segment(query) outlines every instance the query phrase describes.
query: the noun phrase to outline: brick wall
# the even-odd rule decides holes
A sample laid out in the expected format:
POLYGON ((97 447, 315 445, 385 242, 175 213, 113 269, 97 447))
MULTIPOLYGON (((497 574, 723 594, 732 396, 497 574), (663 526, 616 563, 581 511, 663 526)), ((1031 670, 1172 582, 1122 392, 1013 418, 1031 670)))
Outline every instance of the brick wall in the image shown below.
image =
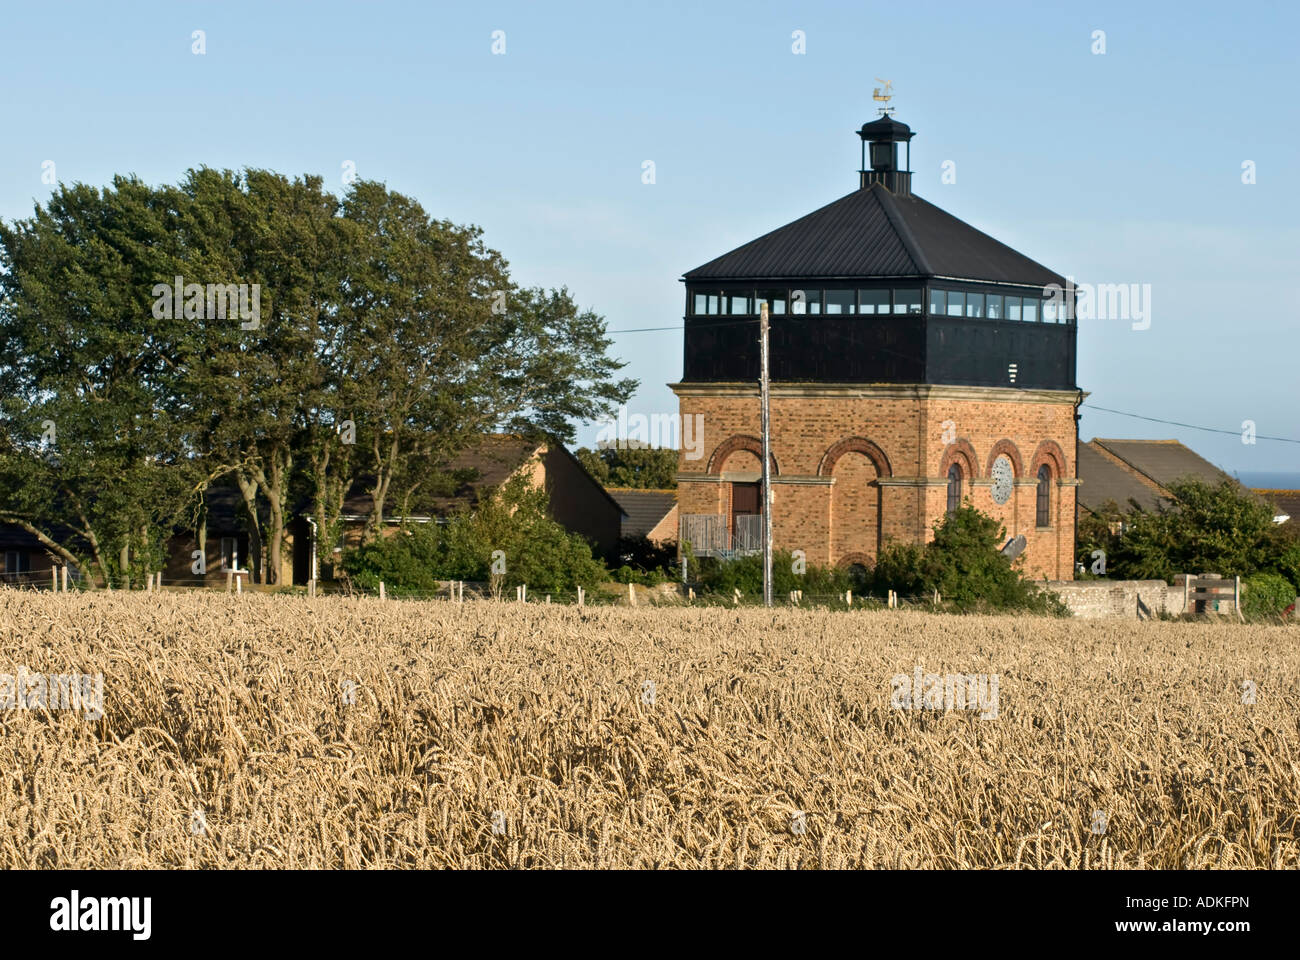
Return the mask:
MULTIPOLYGON (((932 537, 931 527, 946 511, 946 472, 953 461, 963 468, 963 497, 1004 524, 1008 536, 1026 535, 1025 571, 1036 577, 1066 580, 1073 577, 1075 467, 1075 392, 984 388, 776 384, 771 391, 774 541, 779 548, 804 550, 812 563, 840 563, 875 557, 881 544, 890 540, 923 541, 932 537), (1000 452, 1012 459, 1016 482, 1009 502, 998 506, 992 499, 991 460, 1000 452), (1044 462, 1052 469, 1049 525, 1036 527, 1036 472, 1044 462)), ((730 483, 756 480, 760 468, 758 387, 747 384, 674 384, 682 416, 702 415, 704 458, 679 461, 679 502, 681 514, 730 514, 730 483)))

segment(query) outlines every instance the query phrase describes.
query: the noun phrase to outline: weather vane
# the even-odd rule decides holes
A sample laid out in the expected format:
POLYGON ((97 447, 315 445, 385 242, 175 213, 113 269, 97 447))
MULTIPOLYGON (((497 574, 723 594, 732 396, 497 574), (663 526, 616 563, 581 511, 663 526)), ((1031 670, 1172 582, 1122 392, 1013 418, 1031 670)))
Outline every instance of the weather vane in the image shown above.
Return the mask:
POLYGON ((885 86, 874 88, 873 93, 873 100, 884 104, 886 104, 878 109, 882 117, 892 115, 894 108, 888 105, 893 96, 892 91, 892 82, 877 77, 876 80, 885 86))

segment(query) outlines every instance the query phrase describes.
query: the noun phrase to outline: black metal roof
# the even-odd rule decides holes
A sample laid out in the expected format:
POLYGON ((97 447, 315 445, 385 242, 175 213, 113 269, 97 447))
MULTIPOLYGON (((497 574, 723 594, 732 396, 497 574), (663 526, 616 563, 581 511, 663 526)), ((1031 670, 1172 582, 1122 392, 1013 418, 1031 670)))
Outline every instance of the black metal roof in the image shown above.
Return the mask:
POLYGON ((686 273, 686 281, 727 280, 865 279, 875 277, 941 277, 1036 286, 1066 285, 1065 278, 917 196, 897 196, 879 184, 871 184, 686 273))

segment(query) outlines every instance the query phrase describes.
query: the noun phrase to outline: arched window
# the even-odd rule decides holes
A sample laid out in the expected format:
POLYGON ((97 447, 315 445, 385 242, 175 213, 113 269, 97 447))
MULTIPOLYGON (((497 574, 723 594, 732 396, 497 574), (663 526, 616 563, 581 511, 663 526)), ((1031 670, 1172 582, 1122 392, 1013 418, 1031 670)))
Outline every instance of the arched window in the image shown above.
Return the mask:
POLYGON ((1051 501, 1050 485, 1051 477, 1051 468, 1045 464, 1039 467, 1037 477, 1036 526, 1041 527, 1050 527, 1051 501))
POLYGON ((949 469, 947 477, 947 512, 951 514, 957 511, 961 507, 962 491, 962 473, 959 464, 953 463, 949 469))

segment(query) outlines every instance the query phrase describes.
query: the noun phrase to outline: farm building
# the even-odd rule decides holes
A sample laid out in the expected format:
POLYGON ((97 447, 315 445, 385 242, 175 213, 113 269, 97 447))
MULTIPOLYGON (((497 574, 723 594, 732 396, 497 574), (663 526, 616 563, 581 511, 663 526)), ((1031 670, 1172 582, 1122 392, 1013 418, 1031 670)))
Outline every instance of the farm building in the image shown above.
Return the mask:
POLYGON ((803 550, 809 562, 870 566, 888 540, 924 542, 936 521, 965 501, 1001 520, 1010 536, 1026 536, 1025 569, 1037 578, 1068 579, 1073 575, 1078 390, 1074 312, 1065 278, 913 194, 900 147, 910 147, 913 131, 888 115, 859 129, 864 159, 854 192, 686 273, 683 378, 673 385, 682 417, 702 415, 709 453, 702 461, 679 461, 680 536, 700 554, 755 551, 761 530, 758 312, 762 301, 769 305, 774 542, 778 549, 803 550))
POLYGON ((645 537, 658 545, 676 540, 678 533, 678 518, 677 495, 675 490, 659 490, 610 487, 608 491, 620 505, 624 513, 622 525, 622 536, 626 538, 645 537))
POLYGON ((1108 439, 1096 438, 1079 446, 1078 471, 1079 482, 1078 499, 1080 509, 1095 514, 1103 512, 1112 503, 1125 513, 1134 510, 1153 511, 1163 502, 1172 502, 1174 498, 1167 486, 1177 480, 1194 479, 1213 485, 1232 479, 1227 473, 1176 440, 1108 439))
POLYGON ((1300 490, 1274 489, 1261 489, 1257 488, 1252 491, 1271 504, 1275 511, 1275 522, 1291 524, 1293 528, 1300 527, 1300 490))
MULTIPOLYGON (((434 522, 462 508, 471 508, 492 490, 515 476, 526 475, 531 485, 547 490, 552 518, 566 528, 587 538, 600 554, 614 550, 622 533, 624 509, 561 443, 532 441, 509 435, 491 435, 452 459, 445 469, 456 477, 456 486, 443 495, 428 497, 405 517, 390 503, 384 522, 392 530, 404 522, 434 522)), ((265 548, 255 550, 246 506, 236 488, 219 483, 207 489, 195 517, 197 529, 178 529, 168 541, 163 583, 196 585, 224 583, 228 572, 243 572, 264 580, 265 548), (203 572, 196 572, 196 555, 203 553, 203 572)), ((0 524, 0 584, 49 584, 52 555, 36 536, 14 524, 0 524)), ((307 516, 308 502, 297 503, 287 526, 278 584, 305 583, 312 577, 313 531, 307 516)), ((359 483, 343 504, 344 537, 333 549, 334 555, 359 542, 373 508, 369 493, 359 483)), ((265 505, 261 503, 259 520, 264 530, 269 517, 265 505)), ((328 567, 314 571, 318 578, 328 579, 334 572, 328 567)))
MULTIPOLYGON (((545 490, 549 498, 550 514, 561 526, 590 540, 598 554, 614 550, 622 533, 623 508, 560 442, 542 442, 497 433, 455 456, 446 466, 447 471, 461 477, 453 491, 423 501, 420 509, 404 516, 390 504, 384 520, 392 528, 405 522, 418 523, 433 522, 463 508, 473 508, 480 499, 516 476, 526 475, 531 485, 545 490)), ((346 526, 342 542, 333 549, 336 554, 358 543, 373 510, 373 500, 362 484, 358 484, 344 502, 342 513, 346 526)), ((293 538, 307 547, 292 552, 292 575, 294 583, 304 583, 311 577, 312 531, 303 517, 290 526, 293 538)))

